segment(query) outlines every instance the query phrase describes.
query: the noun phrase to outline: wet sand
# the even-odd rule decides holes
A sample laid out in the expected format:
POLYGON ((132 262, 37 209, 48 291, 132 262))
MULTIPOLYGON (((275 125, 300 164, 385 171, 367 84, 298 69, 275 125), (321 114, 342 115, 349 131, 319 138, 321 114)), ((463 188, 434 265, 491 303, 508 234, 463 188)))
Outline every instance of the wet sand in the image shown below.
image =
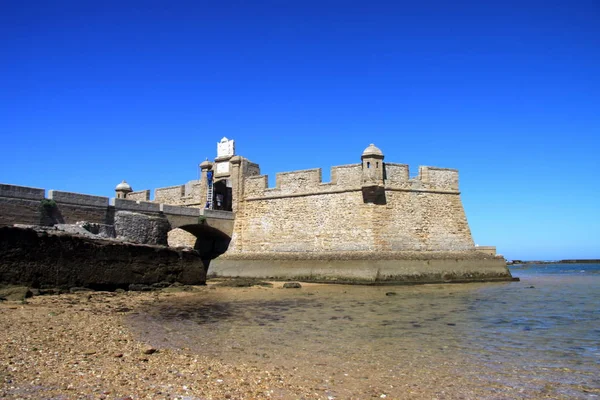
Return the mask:
MULTIPOLYGON (((115 293, 98 292, 36 297, 27 300, 27 304, 0 303, 0 322, 4 326, 0 348, 0 398, 111 398, 253 399, 258 398, 308 399, 356 398, 431 399, 592 398, 600 393, 593 380, 596 370, 589 371, 591 378, 586 380, 587 369, 564 371, 565 363, 545 375, 535 368, 524 368, 494 354, 502 348, 481 346, 486 338, 472 336, 478 322, 470 318, 474 301, 486 305, 487 298, 479 291, 487 285, 430 285, 414 287, 347 287, 339 285, 304 285, 302 289, 283 289, 276 282, 273 288, 196 287, 193 292, 115 293), (574 374, 582 379, 556 380, 574 374)), ((491 290, 507 291, 507 284, 495 284, 491 290)), ((511 286, 521 291, 525 286, 511 286)))

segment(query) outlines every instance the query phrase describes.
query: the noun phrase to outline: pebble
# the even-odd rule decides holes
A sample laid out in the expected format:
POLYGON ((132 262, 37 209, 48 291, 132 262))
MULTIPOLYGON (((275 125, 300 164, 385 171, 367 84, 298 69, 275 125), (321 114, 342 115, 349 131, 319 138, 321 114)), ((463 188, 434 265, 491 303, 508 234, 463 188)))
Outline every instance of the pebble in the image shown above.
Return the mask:
POLYGON ((148 347, 143 350, 143 354, 150 355, 156 353, 158 351, 157 349, 152 347, 148 347))

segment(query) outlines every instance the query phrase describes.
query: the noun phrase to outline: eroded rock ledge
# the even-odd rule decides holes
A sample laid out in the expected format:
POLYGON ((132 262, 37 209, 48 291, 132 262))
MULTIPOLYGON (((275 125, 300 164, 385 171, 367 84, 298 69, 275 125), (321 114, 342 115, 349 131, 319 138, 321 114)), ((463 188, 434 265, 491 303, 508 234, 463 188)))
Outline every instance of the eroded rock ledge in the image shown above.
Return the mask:
POLYGON ((0 227, 0 283, 36 287, 56 287, 60 288, 85 287, 100 290, 126 289, 132 284, 150 285, 158 282, 179 283, 190 285, 204 284, 206 280, 206 269, 198 252, 193 250, 175 249, 162 246, 140 245, 112 240, 92 238, 56 231, 38 231, 30 228, 14 227, 0 227))

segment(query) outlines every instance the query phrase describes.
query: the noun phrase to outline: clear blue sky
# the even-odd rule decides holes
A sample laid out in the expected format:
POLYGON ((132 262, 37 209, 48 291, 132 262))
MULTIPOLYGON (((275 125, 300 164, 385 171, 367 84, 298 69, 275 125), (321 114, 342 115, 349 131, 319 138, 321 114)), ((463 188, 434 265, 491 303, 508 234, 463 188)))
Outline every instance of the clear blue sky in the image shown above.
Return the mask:
POLYGON ((0 182, 114 197, 113 187, 124 178, 137 190, 180 184, 197 178, 197 163, 215 156, 216 144, 223 136, 236 139, 238 153, 260 164, 263 172, 273 177, 277 171, 322 167, 327 178, 330 166, 359 162, 361 151, 371 142, 381 148, 390 162, 447 167, 459 169, 464 206, 476 243, 495 245, 508 259, 600 258, 600 4, 597 0, 581 1, 314 1, 48 1, 4 0, 0 6, 0 182))

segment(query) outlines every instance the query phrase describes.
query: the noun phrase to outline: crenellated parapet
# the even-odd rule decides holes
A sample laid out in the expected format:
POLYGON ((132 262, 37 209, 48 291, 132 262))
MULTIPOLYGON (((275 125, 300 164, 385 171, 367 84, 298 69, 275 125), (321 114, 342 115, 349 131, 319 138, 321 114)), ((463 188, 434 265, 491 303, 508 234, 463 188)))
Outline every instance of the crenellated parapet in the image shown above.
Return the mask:
MULTIPOLYGON (((265 198, 304 196, 349 191, 360 191, 365 186, 364 175, 364 169, 362 164, 350 164, 331 167, 331 181, 327 182, 322 182, 322 169, 320 168, 277 173, 274 187, 268 187, 268 175, 251 176, 246 178, 245 183, 244 200, 250 201, 265 198)), ((393 191, 438 192, 459 194, 458 187, 458 170, 452 169, 424 166, 419 166, 419 174, 413 178, 409 178, 409 166, 404 164, 384 163, 382 167, 383 180, 382 189, 393 191)))
POLYGON ((475 247, 460 198, 457 170, 420 165, 417 176, 411 177, 409 165, 385 162, 383 152, 372 144, 361 154, 361 163, 331 167, 331 182, 323 182, 321 168, 277 173, 274 187, 268 187, 268 175, 246 177, 240 201, 243 213, 238 214, 230 254, 252 252, 282 253, 291 252, 343 252, 364 251, 368 252, 425 251, 474 251, 475 247))

